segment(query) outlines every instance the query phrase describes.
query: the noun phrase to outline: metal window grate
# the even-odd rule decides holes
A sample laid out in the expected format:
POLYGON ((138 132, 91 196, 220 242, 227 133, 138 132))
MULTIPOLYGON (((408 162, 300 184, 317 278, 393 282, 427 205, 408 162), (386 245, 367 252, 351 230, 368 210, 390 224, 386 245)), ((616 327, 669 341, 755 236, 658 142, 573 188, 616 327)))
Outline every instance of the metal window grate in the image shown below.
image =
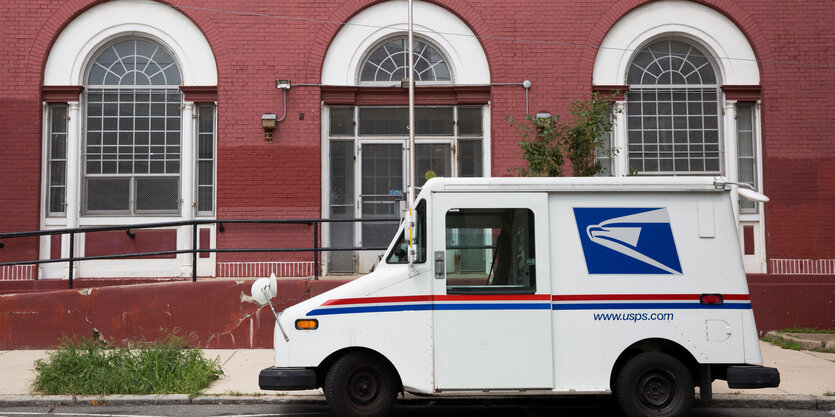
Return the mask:
POLYGON ((631 86, 626 95, 629 170, 644 174, 717 174, 721 172, 721 146, 719 132, 719 92, 715 70, 705 54, 695 47, 684 42, 673 40, 663 40, 649 45, 634 55, 626 80, 631 86))
MULTIPOLYGON (((749 184, 757 189, 757 160, 754 133, 754 103, 737 103, 737 126, 738 162, 739 176, 738 181, 749 184)), ((757 213, 759 204, 744 198, 739 198, 740 211, 744 213, 757 213)))
POLYGON ((197 210, 199 214, 210 215, 214 212, 214 184, 215 144, 216 140, 215 133, 215 109, 214 105, 200 105, 197 113, 198 117, 197 158, 197 210))
POLYGON ((627 92, 627 117, 629 168, 640 173, 692 173, 715 174, 720 173, 721 148, 719 140, 718 111, 718 89, 686 88, 660 88, 658 89, 634 89, 627 92))
POLYGON ((66 143, 67 139, 67 104, 51 104, 48 109, 49 119, 49 136, 47 160, 48 174, 48 187, 47 206, 49 215, 63 215, 66 211, 66 181, 67 147, 66 143))

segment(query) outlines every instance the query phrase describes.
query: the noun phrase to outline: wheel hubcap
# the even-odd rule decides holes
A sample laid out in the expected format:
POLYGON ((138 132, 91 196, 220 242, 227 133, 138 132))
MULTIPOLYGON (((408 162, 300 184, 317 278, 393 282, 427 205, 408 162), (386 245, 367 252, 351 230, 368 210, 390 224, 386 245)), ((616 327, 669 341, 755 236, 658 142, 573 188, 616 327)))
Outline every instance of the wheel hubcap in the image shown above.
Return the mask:
POLYGON ((663 409, 671 405, 674 401, 676 397, 676 389, 675 378, 668 373, 659 371, 651 371, 643 375, 638 385, 639 397, 642 403, 650 408, 658 410, 663 409))
POLYGON ((365 405, 371 403, 376 399, 379 389, 378 378, 376 374, 373 370, 366 368, 362 368, 355 371, 351 376, 348 386, 348 393, 352 401, 357 404, 365 405))

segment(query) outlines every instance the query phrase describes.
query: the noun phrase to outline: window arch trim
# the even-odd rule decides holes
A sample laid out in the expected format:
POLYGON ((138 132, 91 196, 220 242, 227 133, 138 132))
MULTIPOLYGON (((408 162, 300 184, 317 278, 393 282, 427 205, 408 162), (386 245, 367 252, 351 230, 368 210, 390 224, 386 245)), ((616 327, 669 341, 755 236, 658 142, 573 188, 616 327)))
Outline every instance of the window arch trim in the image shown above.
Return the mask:
POLYGON ((593 69, 593 85, 626 85, 626 75, 634 54, 652 41, 666 37, 673 37, 687 39, 703 47, 714 59, 719 84, 742 85, 760 85, 760 75, 756 56, 748 40, 736 24, 715 9, 694 2, 677 0, 667 1, 663 0, 646 4, 634 9, 619 19, 606 34, 598 50, 593 69))
POLYGON ((118 39, 134 36, 148 38, 164 46, 178 63, 181 73, 181 85, 191 86, 196 85, 210 86, 217 85, 217 67, 211 47, 200 29, 188 18, 176 10, 162 4, 113 1, 94 6, 73 19, 58 36, 50 50, 44 70, 44 86, 86 85, 87 71, 97 53, 104 46, 118 39))
MULTIPOLYGON (((321 81, 322 85, 341 86, 358 85, 359 66, 363 63, 367 52, 382 40, 391 38, 404 33, 408 30, 406 16, 402 11, 402 6, 396 2, 383 2, 369 6, 352 17, 339 31, 330 43, 322 64, 322 76, 321 81)), ((427 40, 443 54, 453 76, 452 85, 485 85, 490 83, 490 73, 487 58, 483 47, 468 25, 457 16, 443 7, 428 2, 420 1, 414 3, 414 31, 422 38, 427 40)))

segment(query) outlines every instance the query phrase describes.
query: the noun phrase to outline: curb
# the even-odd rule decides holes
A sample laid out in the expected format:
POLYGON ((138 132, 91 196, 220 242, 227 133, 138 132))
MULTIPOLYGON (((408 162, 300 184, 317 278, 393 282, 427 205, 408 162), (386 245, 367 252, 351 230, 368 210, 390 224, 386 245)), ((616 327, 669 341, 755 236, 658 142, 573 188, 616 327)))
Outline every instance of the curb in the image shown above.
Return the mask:
MULTIPOLYGON (((48 396, 0 396, 0 407, 67 405, 217 405, 242 404, 326 404, 324 396, 261 395, 208 395, 193 397, 183 394, 170 395, 131 395, 79 396, 60 395, 48 396)), ((719 407, 728 408, 759 408, 809 410, 835 410, 835 397, 784 395, 786 396, 717 394, 708 406, 697 399, 695 406, 701 408, 719 407)), ((423 397, 409 395, 398 400, 397 404, 408 406, 425 406, 429 407, 458 405, 463 406, 530 405, 534 403, 542 405, 569 405, 574 401, 588 400, 595 396, 509 396, 481 398, 464 396, 436 397, 423 397)))

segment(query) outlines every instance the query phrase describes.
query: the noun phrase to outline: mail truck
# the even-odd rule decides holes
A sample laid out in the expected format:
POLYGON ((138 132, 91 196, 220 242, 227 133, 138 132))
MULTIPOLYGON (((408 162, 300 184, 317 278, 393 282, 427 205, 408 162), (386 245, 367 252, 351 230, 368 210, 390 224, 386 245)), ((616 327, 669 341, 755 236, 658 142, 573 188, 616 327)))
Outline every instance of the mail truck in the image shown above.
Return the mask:
MULTIPOLYGON (((259 373, 261 389, 288 390, 322 388, 335 416, 383 416, 389 412, 399 393, 489 395, 519 393, 554 394, 613 394, 627 416, 687 416, 693 403, 697 386, 704 401, 710 398, 711 380, 725 379, 731 388, 775 387, 780 383, 778 370, 763 366, 734 216, 737 194, 760 195, 720 177, 631 177, 627 178, 434 178, 424 185, 375 271, 278 313, 274 340, 275 364, 259 373)), ((265 304, 275 295, 274 279, 262 278, 253 285, 253 295, 265 304)))

